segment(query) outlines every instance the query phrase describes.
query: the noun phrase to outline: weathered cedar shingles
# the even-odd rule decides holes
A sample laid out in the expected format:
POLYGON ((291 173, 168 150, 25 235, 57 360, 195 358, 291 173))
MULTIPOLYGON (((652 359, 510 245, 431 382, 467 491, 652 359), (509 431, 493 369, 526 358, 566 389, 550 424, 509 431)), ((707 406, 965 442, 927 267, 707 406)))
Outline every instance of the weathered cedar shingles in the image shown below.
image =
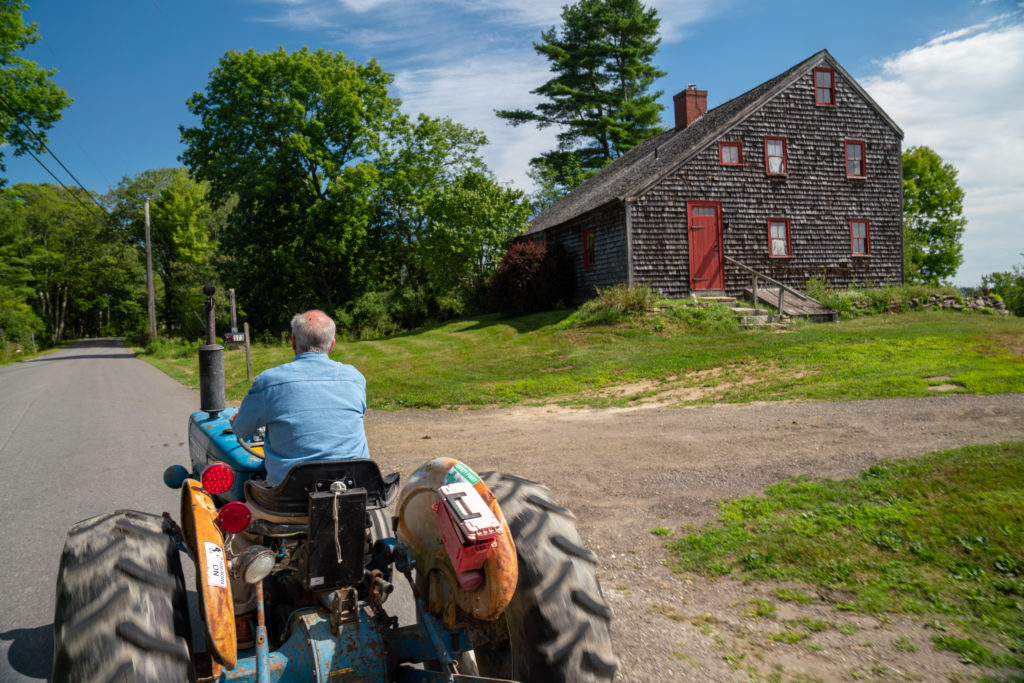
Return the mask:
MULTIPOLYGON (((722 202, 724 254, 795 288, 803 288, 809 278, 823 276, 836 286, 900 283, 902 275, 901 135, 836 72, 837 107, 815 105, 811 65, 797 80, 641 195, 632 205, 609 196, 606 204, 544 231, 547 239, 562 242, 575 266, 576 299, 592 296, 595 288, 627 281, 626 211, 631 211, 634 282, 647 284, 669 297, 690 294, 686 201, 708 200, 722 202), (788 175, 782 179, 765 175, 764 136, 787 138, 788 175), (792 258, 769 258, 768 218, 789 218, 792 258), (863 140, 866 144, 867 179, 846 178, 844 140, 863 140), (870 222, 870 257, 856 257, 851 254, 849 219, 866 217, 870 222), (737 168, 719 165, 717 140, 742 142, 743 165, 737 168), (595 229, 596 266, 583 269, 582 236, 586 229, 595 229)), ((725 263, 725 291, 736 294, 750 284, 747 274, 725 263)), ((637 163, 637 153, 650 159, 654 146, 672 138, 661 136, 623 159, 629 168, 637 163)), ((744 96, 764 89, 770 81, 744 96)), ((591 181, 601 187, 601 176, 591 181)))
MULTIPOLYGON (((809 278, 823 275, 836 286, 901 282, 902 244, 900 139, 869 104, 837 77, 837 107, 816 106, 810 72, 719 139, 743 143, 743 166, 727 167, 719 164, 717 140, 649 191, 633 207, 634 271, 638 282, 645 282, 669 297, 689 294, 686 200, 721 201, 724 227, 723 253, 790 286, 803 288, 809 278), (764 173, 764 136, 787 138, 788 176, 774 179, 764 173), (768 218, 789 218, 792 258, 776 259, 768 257, 768 218), (846 178, 844 141, 848 139, 864 140, 867 147, 867 179, 846 178), (871 256, 857 257, 851 254, 849 219, 864 218, 870 220, 871 256)), ((726 292, 737 293, 749 285, 749 276, 726 263, 726 292)))

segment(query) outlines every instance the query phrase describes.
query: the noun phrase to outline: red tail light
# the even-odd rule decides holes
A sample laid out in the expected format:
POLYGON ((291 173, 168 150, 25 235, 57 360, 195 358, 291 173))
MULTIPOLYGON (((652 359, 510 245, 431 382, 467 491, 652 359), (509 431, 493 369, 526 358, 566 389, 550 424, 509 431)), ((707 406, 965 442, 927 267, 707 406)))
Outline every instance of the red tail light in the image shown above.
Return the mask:
POLYGON ((220 510, 216 521, 221 530, 227 533, 239 533, 243 531, 248 527, 252 517, 251 512, 245 503, 237 501, 226 503, 220 510))
POLYGON ((234 482, 234 473, 230 466, 221 462, 216 462, 207 466, 203 471, 200 478, 203 489, 211 494, 216 495, 226 492, 231 488, 234 482))

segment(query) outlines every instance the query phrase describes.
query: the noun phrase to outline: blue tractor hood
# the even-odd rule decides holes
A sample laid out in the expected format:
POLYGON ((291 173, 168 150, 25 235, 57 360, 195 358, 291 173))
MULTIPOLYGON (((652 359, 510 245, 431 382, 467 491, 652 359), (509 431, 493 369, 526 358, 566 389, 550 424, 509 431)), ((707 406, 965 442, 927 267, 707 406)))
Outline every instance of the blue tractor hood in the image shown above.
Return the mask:
POLYGON ((253 478, 265 478, 266 472, 263 460, 253 456, 240 446, 234 434, 231 430, 230 418, 238 409, 228 408, 212 418, 206 411, 198 411, 190 415, 188 429, 190 458, 194 477, 198 480, 204 468, 214 462, 225 462, 235 471, 235 482, 231 489, 215 498, 222 502, 244 500, 243 491, 244 481, 253 478))

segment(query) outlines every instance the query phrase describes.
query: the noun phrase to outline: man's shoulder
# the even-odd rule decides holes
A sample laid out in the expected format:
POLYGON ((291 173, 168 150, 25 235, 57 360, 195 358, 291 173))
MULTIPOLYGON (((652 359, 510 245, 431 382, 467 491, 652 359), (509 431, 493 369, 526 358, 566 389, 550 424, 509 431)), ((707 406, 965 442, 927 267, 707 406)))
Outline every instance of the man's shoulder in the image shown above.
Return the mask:
POLYGON ((264 371, 257 376, 252 385, 253 390, 261 390, 273 385, 297 381, 328 378, 354 381, 365 385, 365 378, 354 366, 331 360, 327 354, 304 354, 289 362, 264 371))
POLYGON ((259 390, 278 383, 292 381, 297 378, 297 373, 293 367, 294 361, 292 361, 278 366, 267 369, 258 374, 254 380, 252 386, 252 390, 259 390))

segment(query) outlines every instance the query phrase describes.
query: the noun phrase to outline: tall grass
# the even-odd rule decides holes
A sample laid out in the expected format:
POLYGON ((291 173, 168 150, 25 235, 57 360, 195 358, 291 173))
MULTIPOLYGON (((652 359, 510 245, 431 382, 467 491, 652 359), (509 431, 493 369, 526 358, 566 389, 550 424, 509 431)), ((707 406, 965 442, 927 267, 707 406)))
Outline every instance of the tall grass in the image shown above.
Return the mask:
POLYGON ((623 284, 617 284, 609 288, 597 288, 595 297, 587 301, 558 326, 561 330, 574 326, 613 324, 644 314, 656 303, 657 297, 649 287, 645 285, 630 287, 623 284))
POLYGON ((894 310, 902 311, 909 310, 911 299, 924 300, 932 296, 953 296, 960 300, 960 292, 954 288, 942 286, 938 287, 922 285, 887 285, 883 287, 852 287, 844 289, 832 289, 823 277, 809 279, 806 286, 806 293, 826 306, 840 312, 845 318, 860 312, 879 313, 894 310))

